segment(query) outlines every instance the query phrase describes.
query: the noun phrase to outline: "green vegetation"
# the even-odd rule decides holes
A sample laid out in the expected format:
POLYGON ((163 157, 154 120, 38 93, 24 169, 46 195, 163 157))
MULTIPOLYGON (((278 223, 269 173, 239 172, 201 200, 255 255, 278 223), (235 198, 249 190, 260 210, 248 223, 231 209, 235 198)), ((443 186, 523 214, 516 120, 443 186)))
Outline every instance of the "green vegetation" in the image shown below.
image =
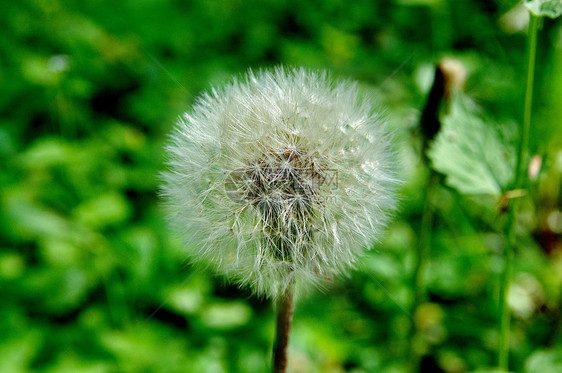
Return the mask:
MULTIPOLYGON (((510 285, 506 297, 510 319, 509 344, 501 357, 513 372, 562 372, 562 130, 562 25, 558 19, 534 18, 537 31, 533 100, 526 99, 528 10, 513 0, 475 1, 419 0, 353 1, 331 0, 190 0, 100 1, 20 0, 0 2, 0 346, 0 372, 268 372, 275 325, 273 305, 231 285, 202 268, 190 266, 180 242, 167 227, 158 197, 159 173, 164 167, 166 135, 179 114, 189 109, 198 94, 252 68, 284 64, 330 70, 334 75, 359 81, 364 92, 379 99, 398 141, 396 152, 404 170, 401 209, 382 241, 371 250, 350 278, 336 279, 327 290, 297 299, 289 349, 290 372, 407 372, 413 361, 424 372, 489 372, 498 366, 498 349, 507 334, 500 330, 502 292, 510 285), (429 146, 429 161, 422 157, 423 137, 418 124, 433 78, 435 64, 445 57, 458 59, 468 72, 463 91, 453 92, 440 112, 441 129, 429 146), (530 127, 528 157, 518 150, 522 123, 530 127), (504 236, 508 226, 511 234, 509 271, 504 271, 504 236), (418 266, 416 252, 424 252, 423 264, 418 266), (516 166, 519 152, 524 166, 516 166), (519 214, 511 214, 515 200, 519 214)), ((529 8, 538 15, 559 16, 560 1, 540 1, 529 8)))

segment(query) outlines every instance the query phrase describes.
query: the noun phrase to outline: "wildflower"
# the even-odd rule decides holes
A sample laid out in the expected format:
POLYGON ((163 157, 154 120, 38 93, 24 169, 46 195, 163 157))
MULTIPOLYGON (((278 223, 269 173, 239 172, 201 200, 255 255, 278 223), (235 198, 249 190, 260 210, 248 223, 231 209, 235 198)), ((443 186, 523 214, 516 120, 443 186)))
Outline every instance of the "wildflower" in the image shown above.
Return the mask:
POLYGON ((360 97, 355 85, 348 82, 335 82, 325 74, 301 69, 289 70, 278 68, 272 72, 250 72, 241 81, 235 80, 222 89, 215 89, 199 97, 192 111, 184 114, 177 124, 166 149, 169 155, 168 171, 164 172, 162 192, 167 204, 171 224, 185 238, 190 257, 207 264, 219 273, 260 295, 277 299, 296 281, 300 288, 320 284, 326 279, 348 272, 360 255, 378 239, 395 206, 394 190, 397 185, 385 122, 369 100, 360 97))

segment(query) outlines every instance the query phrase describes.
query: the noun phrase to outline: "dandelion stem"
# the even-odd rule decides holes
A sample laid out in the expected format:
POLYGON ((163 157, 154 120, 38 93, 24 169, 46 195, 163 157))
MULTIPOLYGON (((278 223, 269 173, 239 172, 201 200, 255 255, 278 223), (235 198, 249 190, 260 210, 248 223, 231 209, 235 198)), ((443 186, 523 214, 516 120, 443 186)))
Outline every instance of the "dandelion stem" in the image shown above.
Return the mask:
POLYGON ((287 351, 290 327, 293 313, 293 286, 291 284, 280 297, 278 301, 277 308, 276 338, 275 339, 273 354, 273 373, 282 373, 286 372, 287 364, 287 351))
MULTIPOLYGON (((509 203, 506 230, 506 235, 502 255, 504 264, 500 279, 500 335, 498 347, 498 366, 504 371, 508 371, 509 353, 510 319, 510 314, 507 299, 512 268, 513 254, 513 249, 515 245, 517 216, 519 204, 519 199, 515 198, 509 203)), ((514 189, 523 189, 525 182, 524 177, 527 163, 531 116, 535 64, 537 45, 538 24, 539 18, 531 14, 527 39, 527 71, 523 118, 521 129, 521 135, 517 157, 514 189)))

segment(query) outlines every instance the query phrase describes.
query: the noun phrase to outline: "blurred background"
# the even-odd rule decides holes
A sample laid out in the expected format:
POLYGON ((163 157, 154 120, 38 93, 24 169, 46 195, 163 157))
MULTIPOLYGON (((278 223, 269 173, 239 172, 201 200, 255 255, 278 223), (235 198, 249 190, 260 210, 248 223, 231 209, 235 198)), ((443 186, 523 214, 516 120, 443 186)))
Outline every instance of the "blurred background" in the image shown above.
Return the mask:
MULTIPOLYGON (((157 192, 165 157, 162 147, 176 119, 201 92, 252 69, 283 64, 330 70, 335 76, 355 79, 386 108, 406 182, 401 192, 401 209, 383 241, 371 250, 350 278, 336 279, 329 288, 297 301, 289 351, 291 372, 407 372, 414 354, 423 372, 483 372, 496 364, 499 271, 504 219, 496 202, 461 195, 441 183, 436 188, 429 261, 424 275, 428 298, 415 310, 412 284, 428 171, 421 156, 419 117, 433 80, 435 63, 445 56, 460 59, 468 74, 465 92, 499 122, 517 122, 521 119, 525 69, 524 55, 528 12, 513 0, 355 0, 141 0, 10 0, 0 2, 0 353, 0 372, 268 372, 274 331, 273 305, 229 284, 205 270, 190 266, 181 244, 166 227, 157 192)), ((539 36, 531 151, 542 159, 542 167, 522 205, 510 303, 513 314, 510 365, 515 372, 558 372, 562 362, 561 288, 562 280, 562 214, 560 210, 562 170, 562 32, 561 23, 546 18, 539 36)))

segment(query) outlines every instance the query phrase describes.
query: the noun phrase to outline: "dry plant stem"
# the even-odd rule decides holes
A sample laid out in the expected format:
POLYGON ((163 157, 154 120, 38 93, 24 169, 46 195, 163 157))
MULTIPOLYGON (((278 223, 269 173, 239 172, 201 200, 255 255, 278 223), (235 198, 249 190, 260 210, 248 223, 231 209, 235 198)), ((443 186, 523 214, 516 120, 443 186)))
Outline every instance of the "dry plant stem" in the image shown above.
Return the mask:
MULTIPOLYGON (((519 203, 519 199, 512 200, 508 207, 508 211, 505 243, 503 249, 503 259, 504 265, 500 280, 500 338, 498 348, 498 366, 504 371, 509 371, 509 346, 510 324, 510 313, 507 298, 509 289, 512 267, 513 249, 515 245, 516 237, 516 228, 519 203)), ((531 14, 527 40, 527 65, 526 88, 524 102, 524 107, 523 120, 521 128, 521 138, 518 151, 516 168, 514 189, 523 189, 525 182, 525 173, 527 162, 530 130, 534 75, 537 44, 538 24, 539 18, 531 14)))
POLYGON ((281 296, 278 301, 277 308, 276 336, 274 345, 273 356, 273 373, 282 373, 286 372, 287 364, 287 351, 290 328, 293 312, 293 286, 291 285, 281 296))

